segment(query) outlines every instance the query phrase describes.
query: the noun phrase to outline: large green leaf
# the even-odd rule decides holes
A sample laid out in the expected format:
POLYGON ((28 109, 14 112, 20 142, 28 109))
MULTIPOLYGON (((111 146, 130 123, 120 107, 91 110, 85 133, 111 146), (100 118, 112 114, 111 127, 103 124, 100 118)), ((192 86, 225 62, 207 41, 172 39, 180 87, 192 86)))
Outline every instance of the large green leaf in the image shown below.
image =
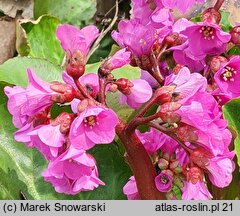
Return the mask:
POLYGON ((62 63, 64 56, 64 52, 61 47, 60 43, 56 37, 56 32, 57 26, 61 23, 57 18, 50 16, 42 16, 36 21, 21 21, 17 29, 17 50, 20 55, 27 55, 33 57, 42 58, 47 59, 52 62, 59 65, 62 63))
POLYGON ((25 86, 27 85, 27 68, 31 68, 35 71, 38 76, 44 80, 51 82, 54 81, 61 81, 61 75, 62 69, 59 67, 44 59, 33 58, 23 57, 16 57, 14 58, 9 60, 0 66, 0 81, 2 81, 16 85, 25 86))
POLYGON ((87 0, 89 1, 83 0, 60 0, 56 1, 50 0, 34 0, 34 18, 36 19, 42 15, 47 14, 55 16, 59 18, 62 23, 69 23, 73 25, 80 26, 88 24, 94 15, 96 11, 96 0, 87 0))
POLYGON ((233 127, 236 131, 238 136, 236 137, 235 142, 235 149, 238 160, 238 164, 240 165, 240 99, 238 98, 232 100, 223 106, 223 110, 224 118, 228 120, 228 124, 233 127))

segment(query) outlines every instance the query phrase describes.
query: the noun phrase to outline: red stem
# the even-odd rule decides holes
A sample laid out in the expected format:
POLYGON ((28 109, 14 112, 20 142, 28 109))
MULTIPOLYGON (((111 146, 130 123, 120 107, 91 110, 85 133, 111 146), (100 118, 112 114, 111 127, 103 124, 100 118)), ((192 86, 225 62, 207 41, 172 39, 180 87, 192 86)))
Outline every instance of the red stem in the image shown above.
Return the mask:
POLYGON ((99 102, 105 105, 106 105, 106 101, 105 88, 105 80, 104 78, 100 78, 99 76, 99 91, 98 98, 99 102))
POLYGON ((219 11, 219 10, 224 2, 224 0, 217 0, 217 1, 214 6, 214 9, 218 11, 219 11))
POLYGON ((119 119, 119 123, 116 127, 116 132, 123 144, 125 148, 127 154, 126 158, 132 171, 135 178, 139 194, 142 200, 162 200, 166 199, 163 193, 159 192, 156 188, 155 183, 155 178, 157 174, 155 170, 154 166, 150 158, 143 145, 135 133, 131 133, 126 129, 126 125, 123 121, 119 119))
POLYGON ((82 95, 86 98, 88 98, 93 100, 95 99, 90 96, 90 95, 81 84, 78 79, 74 79, 74 82, 82 95))

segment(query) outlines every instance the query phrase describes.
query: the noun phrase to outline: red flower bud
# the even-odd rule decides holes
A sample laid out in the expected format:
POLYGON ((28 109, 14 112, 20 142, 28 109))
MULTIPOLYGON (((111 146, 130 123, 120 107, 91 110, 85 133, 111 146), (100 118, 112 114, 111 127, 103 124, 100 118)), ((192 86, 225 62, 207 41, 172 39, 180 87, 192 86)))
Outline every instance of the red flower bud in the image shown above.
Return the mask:
POLYGON ((74 114, 70 114, 65 112, 63 113, 62 113, 56 118, 51 121, 51 124, 54 126, 56 126, 60 124, 60 132, 64 134, 68 133, 70 129, 71 124, 74 119, 74 114))
POLYGON ((228 61, 225 57, 221 56, 214 56, 210 62, 210 70, 214 73, 215 73, 219 70, 222 65, 228 61))
POLYGON ((77 79, 84 74, 85 71, 86 57, 78 50, 72 54, 68 54, 67 57, 67 65, 66 70, 69 76, 73 77, 73 79, 77 79))
POLYGON ((131 93, 131 87, 133 87, 133 85, 129 80, 124 78, 121 78, 117 80, 114 84, 116 84, 118 86, 118 90, 122 92, 123 94, 128 95, 131 93))
POLYGON ((231 42, 237 45, 238 46, 240 46, 240 26, 237 26, 233 28, 230 33, 231 35, 231 42))
POLYGON ((184 42, 183 41, 179 34, 174 32, 175 33, 172 33, 165 37, 163 41, 163 44, 165 44, 169 47, 178 46, 176 45, 180 45, 184 42))
POLYGON ((214 8, 210 8, 206 9, 202 14, 201 19, 202 22, 206 22, 215 24, 219 24, 221 19, 221 13, 217 10, 214 8))
POLYGON ((158 88, 155 92, 156 96, 156 100, 158 104, 162 104, 172 101, 172 94, 173 94, 176 87, 175 85, 172 85, 168 86, 164 86, 160 88, 158 88))
POLYGON ((74 98, 76 93, 73 87, 69 85, 64 83, 54 82, 52 83, 54 84, 49 87, 58 94, 53 94, 51 100, 57 103, 62 103, 71 102, 74 98))
POLYGON ((194 166, 190 167, 186 166, 183 169, 183 173, 186 177, 187 181, 190 181, 192 184, 196 184, 199 180, 202 181, 203 179, 203 174, 204 174, 202 169, 198 167, 194 166))

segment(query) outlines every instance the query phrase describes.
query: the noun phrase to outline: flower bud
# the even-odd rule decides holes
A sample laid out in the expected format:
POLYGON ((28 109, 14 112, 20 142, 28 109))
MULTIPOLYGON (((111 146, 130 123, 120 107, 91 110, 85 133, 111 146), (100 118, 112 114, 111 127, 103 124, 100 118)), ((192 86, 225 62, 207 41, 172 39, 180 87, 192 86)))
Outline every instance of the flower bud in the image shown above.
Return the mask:
POLYGON ((180 177, 175 175, 173 178, 173 183, 180 188, 183 188, 184 186, 184 184, 181 178, 180 177))
POLYGON ((159 104, 163 104, 171 101, 172 99, 172 94, 173 94, 176 87, 175 85, 171 85, 169 86, 164 86, 160 88, 159 88, 155 91, 156 97, 156 102, 159 104))
POLYGON ((215 24, 219 24, 221 19, 221 13, 217 10, 214 8, 210 8, 206 9, 202 14, 201 19, 202 22, 206 22, 215 24))
POLYGON ((176 161, 171 162, 170 164, 170 168, 172 171, 179 166, 179 161, 176 160, 176 161))
POLYGON ((211 59, 210 64, 210 70, 214 73, 215 73, 220 69, 222 65, 228 61, 225 57, 221 56, 215 56, 211 59))
POLYGON ((123 78, 121 78, 117 80, 114 84, 116 84, 118 86, 118 90, 122 92, 123 94, 128 95, 131 93, 131 87, 133 87, 133 83, 127 79, 123 78))
POLYGON ((92 106, 96 106, 95 102, 93 100, 89 99, 85 99, 81 101, 80 102, 78 105, 78 112, 80 113, 84 111, 87 107, 92 106))
POLYGON ((60 124, 60 132, 63 134, 67 134, 69 132, 71 124, 74 119, 74 114, 71 114, 64 112, 62 113, 58 116, 58 117, 51 121, 51 124, 54 126, 56 126, 60 124))
POLYGON ((170 155, 168 153, 164 153, 162 157, 164 159, 168 161, 170 160, 170 155))
POLYGON ((237 45, 238 46, 240 46, 240 26, 237 26, 233 28, 230 33, 231 35, 231 42, 237 45))
POLYGON ((169 35, 164 38, 163 43, 164 44, 165 44, 169 47, 177 46, 182 44, 183 40, 182 39, 178 33, 174 32, 175 33, 170 33, 169 35))
POLYGON ((73 87, 69 85, 64 83, 54 82, 53 82, 51 86, 50 85, 51 90, 55 91, 58 94, 53 94, 51 98, 51 100, 57 103, 62 103, 71 102, 74 98, 76 93, 73 87))
POLYGON ((205 149, 200 147, 201 148, 197 148, 193 150, 190 154, 190 161, 197 165, 198 166, 203 169, 206 169, 206 166, 209 165, 209 159, 213 157, 213 156, 210 152, 205 149))
POLYGON ((108 91, 112 92, 116 92, 118 88, 119 87, 115 84, 111 84, 108 91))
POLYGON ((168 191, 165 195, 168 201, 169 200, 174 200, 175 199, 175 195, 173 191, 168 191))
POLYGON ((167 169, 169 164, 168 160, 164 159, 165 158, 160 158, 158 161, 158 167, 162 170, 163 170, 167 169))
POLYGON ((180 122, 181 118, 182 117, 178 114, 174 112, 159 112, 159 116, 161 119, 163 121, 170 124, 176 123, 180 122))
POLYGON ((176 134, 181 141, 186 142, 195 142, 199 139, 198 138, 194 131, 194 128, 188 125, 183 124, 179 126, 176 131, 176 134))
POLYGON ((202 181, 203 179, 203 170, 200 168, 196 166, 188 167, 187 165, 185 168, 184 166, 183 173, 186 177, 187 181, 189 181, 193 184, 196 184, 199 180, 202 181))
POLYGON ((68 54, 66 59, 67 63, 66 72, 67 72, 69 76, 73 77, 73 79, 77 79, 84 74, 85 70, 85 66, 86 62, 85 56, 78 50, 72 54, 68 54))

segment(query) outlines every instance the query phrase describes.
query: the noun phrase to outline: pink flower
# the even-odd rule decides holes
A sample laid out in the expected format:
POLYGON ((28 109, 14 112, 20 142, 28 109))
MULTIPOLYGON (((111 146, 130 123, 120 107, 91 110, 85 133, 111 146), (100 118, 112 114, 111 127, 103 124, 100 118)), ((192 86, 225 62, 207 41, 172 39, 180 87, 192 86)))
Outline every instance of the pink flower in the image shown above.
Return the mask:
POLYGON ((30 137, 33 147, 36 147, 44 156, 47 160, 52 160, 57 157, 65 142, 65 136, 60 131, 60 127, 61 125, 54 126, 50 124, 48 125, 41 126, 36 129, 34 129, 26 135, 30 136, 30 137))
POLYGON ((187 67, 183 67, 178 73, 177 75, 172 74, 166 78, 165 85, 169 85, 170 83, 176 85, 176 87, 175 92, 181 93, 180 94, 180 99, 181 103, 183 103, 200 91, 203 92, 206 90, 207 84, 207 80, 201 75, 197 73, 191 73, 187 67))
POLYGON ((103 77, 107 77, 111 72, 112 70, 123 67, 125 65, 129 64, 130 62, 131 52, 127 51, 126 52, 126 48, 118 51, 112 56, 104 60, 101 65, 98 71, 98 75, 103 77))
MULTIPOLYGON (((173 178, 168 171, 169 170, 163 170, 159 175, 155 177, 155 184, 158 190, 162 192, 166 192, 170 190, 171 190, 172 186, 173 186, 172 183, 173 178)), ((169 171, 171 172, 170 169, 169 171)))
POLYGON ((145 70, 141 70, 141 75, 140 79, 142 79, 148 82, 149 84, 152 88, 156 88, 158 85, 158 83, 156 79, 146 71, 145 70))
POLYGON ((166 137, 165 135, 161 133, 156 131, 155 129, 151 128, 149 132, 141 133, 140 131, 136 130, 136 133, 141 142, 142 143, 149 154, 153 154, 155 152, 165 143, 166 137))
POLYGON ((42 110, 49 107, 54 103, 51 99, 55 92, 50 88, 51 84, 43 81, 37 77, 31 69, 28 69, 27 71, 29 82, 27 89, 22 88, 17 86, 12 88, 6 86, 4 90, 9 99, 8 102, 8 108, 9 112, 13 115, 13 122, 16 127, 20 128, 28 121, 29 117, 33 116, 42 110))
POLYGON ((132 7, 133 11, 132 16, 133 19, 137 19, 141 20, 142 23, 145 24, 149 23, 151 15, 153 12, 153 11, 150 7, 148 0, 132 0, 132 7))
POLYGON ((161 149, 164 153, 168 153, 171 155, 176 149, 178 145, 176 141, 164 134, 155 130, 156 129, 151 128, 149 132, 141 133, 139 132, 141 131, 136 130, 136 133, 138 137, 142 143, 149 154, 153 154, 154 153, 159 149, 161 149))
POLYGON ((4 89, 5 94, 8 96, 8 104, 7 102, 8 109, 11 115, 13 116, 12 121, 15 127, 20 128, 24 126, 28 120, 29 119, 29 115, 27 114, 22 114, 21 110, 24 103, 25 104, 27 102, 27 98, 25 92, 26 91, 24 88, 17 86, 12 87, 6 86, 4 89))
POLYGON ((216 101, 212 95, 206 92, 207 83, 206 79, 199 74, 194 73, 190 74, 189 70, 183 68, 178 74, 177 76, 172 75, 166 79, 166 83, 170 84, 171 83, 177 85, 175 92, 179 93, 178 99, 179 98, 178 102, 182 104, 180 108, 175 112, 181 116, 181 122, 191 126, 194 128, 192 132, 197 136, 197 143, 202 146, 208 149, 214 155, 220 155, 224 154, 228 151, 228 147, 231 141, 231 134, 227 128, 227 122, 221 118, 221 113, 219 109, 216 101))
POLYGON ((152 25, 144 25, 139 21, 141 20, 134 19, 132 20, 123 20, 119 22, 118 27, 119 32, 115 31, 112 32, 112 36, 113 38, 118 44, 121 48, 126 48, 132 52, 135 56, 140 57, 143 55, 150 55, 152 47, 156 39, 155 36, 156 31, 153 27, 152 25))
POLYGON ((183 13, 187 12, 187 10, 189 10, 193 5, 196 1, 200 3, 204 3, 204 0, 185 0, 184 2, 177 0, 161 0, 162 3, 164 7, 172 9, 176 8, 182 12, 183 13))
POLYGON ((73 53, 78 50, 85 56, 87 55, 92 44, 99 34, 99 30, 95 26, 91 25, 85 27, 81 29, 78 29, 78 28, 68 24, 62 24, 64 25, 59 25, 57 29, 56 35, 60 42, 62 47, 65 51, 67 53, 73 53))
POLYGON ((81 29, 81 30, 73 26, 66 24, 58 26, 57 30, 56 35, 60 42, 63 49, 65 50, 66 54, 66 71, 69 75, 75 79, 77 79, 84 74, 85 70, 85 66, 87 62, 87 56, 91 46, 94 41, 99 35, 99 30, 94 26, 93 25, 87 26, 81 29))
POLYGON ((135 178, 134 176, 131 176, 129 180, 125 186, 123 187, 123 191, 126 196, 127 196, 128 200, 139 200, 141 199, 139 194, 138 191, 136 183, 135 178))
POLYGON ((186 66, 193 72, 198 72, 202 70, 206 64, 205 61, 206 54, 199 54, 197 55, 193 54, 188 42, 188 37, 181 32, 185 31, 189 26, 190 28, 193 24, 193 22, 186 20, 188 19, 182 18, 177 21, 173 26, 172 31, 178 33, 180 38, 182 39, 182 44, 178 45, 179 46, 174 46, 169 49, 173 51, 173 57, 177 64, 180 64, 186 66))
POLYGON ((173 15, 169 9, 165 8, 156 8, 154 12, 152 13, 151 18, 152 26, 153 24, 154 28, 158 29, 162 28, 166 26, 170 26, 171 27, 173 25, 174 19, 173 15))
POLYGON ((235 165, 233 161, 232 160, 235 154, 235 152, 231 152, 222 156, 217 156, 210 159, 209 158, 209 163, 206 167, 206 168, 209 172, 208 174, 209 178, 213 184, 220 188, 223 188, 227 186, 231 183, 232 179, 232 172, 234 171, 235 167, 235 165))
POLYGON ((78 150, 71 148, 54 160, 54 161, 50 162, 48 167, 42 174, 44 180, 51 183, 55 187, 56 192, 74 195, 82 191, 90 191, 96 188, 100 185, 105 185, 98 177, 98 172, 94 158, 90 154, 86 154, 84 150, 78 150))
POLYGON ((132 87, 130 87, 128 92, 121 93, 120 98, 120 103, 123 104, 127 103, 128 105, 129 106, 134 109, 138 109, 142 104, 146 102, 151 98, 152 94, 152 89, 150 85, 149 85, 147 81, 139 79, 135 80, 133 80, 131 81, 132 87))
POLYGON ((107 144, 112 142, 115 136, 115 127, 118 123, 118 119, 115 113, 110 109, 98 106, 94 107, 89 107, 82 112, 73 122, 71 126, 69 135, 70 141, 73 147, 79 149, 83 149, 87 150, 91 148, 96 144, 107 144))
POLYGON ((124 66, 125 65, 129 64, 130 62, 131 52, 127 51, 125 50, 127 49, 122 49, 118 51, 115 54, 109 58, 107 62, 108 62, 110 69, 113 70, 124 66))
POLYGON ((238 56, 233 56, 227 63, 223 64, 221 68, 217 71, 214 77, 215 81, 220 89, 223 93, 227 93, 231 98, 238 97, 240 96, 240 91, 239 87, 240 83, 240 57, 238 56))
POLYGON ((206 186, 203 181, 199 180, 198 180, 196 184, 194 184, 190 181, 191 182, 185 181, 184 183, 184 187, 182 189, 182 199, 185 200, 208 200, 212 198, 212 196, 206 187, 206 186))
POLYGON ((219 26, 214 24, 208 23, 194 23, 180 33, 186 36, 187 36, 188 42, 188 48, 190 52, 195 58, 202 59, 202 56, 210 55, 212 54, 214 55, 223 53, 225 51, 227 43, 230 39, 231 38, 230 34, 225 32, 221 30, 219 26))

